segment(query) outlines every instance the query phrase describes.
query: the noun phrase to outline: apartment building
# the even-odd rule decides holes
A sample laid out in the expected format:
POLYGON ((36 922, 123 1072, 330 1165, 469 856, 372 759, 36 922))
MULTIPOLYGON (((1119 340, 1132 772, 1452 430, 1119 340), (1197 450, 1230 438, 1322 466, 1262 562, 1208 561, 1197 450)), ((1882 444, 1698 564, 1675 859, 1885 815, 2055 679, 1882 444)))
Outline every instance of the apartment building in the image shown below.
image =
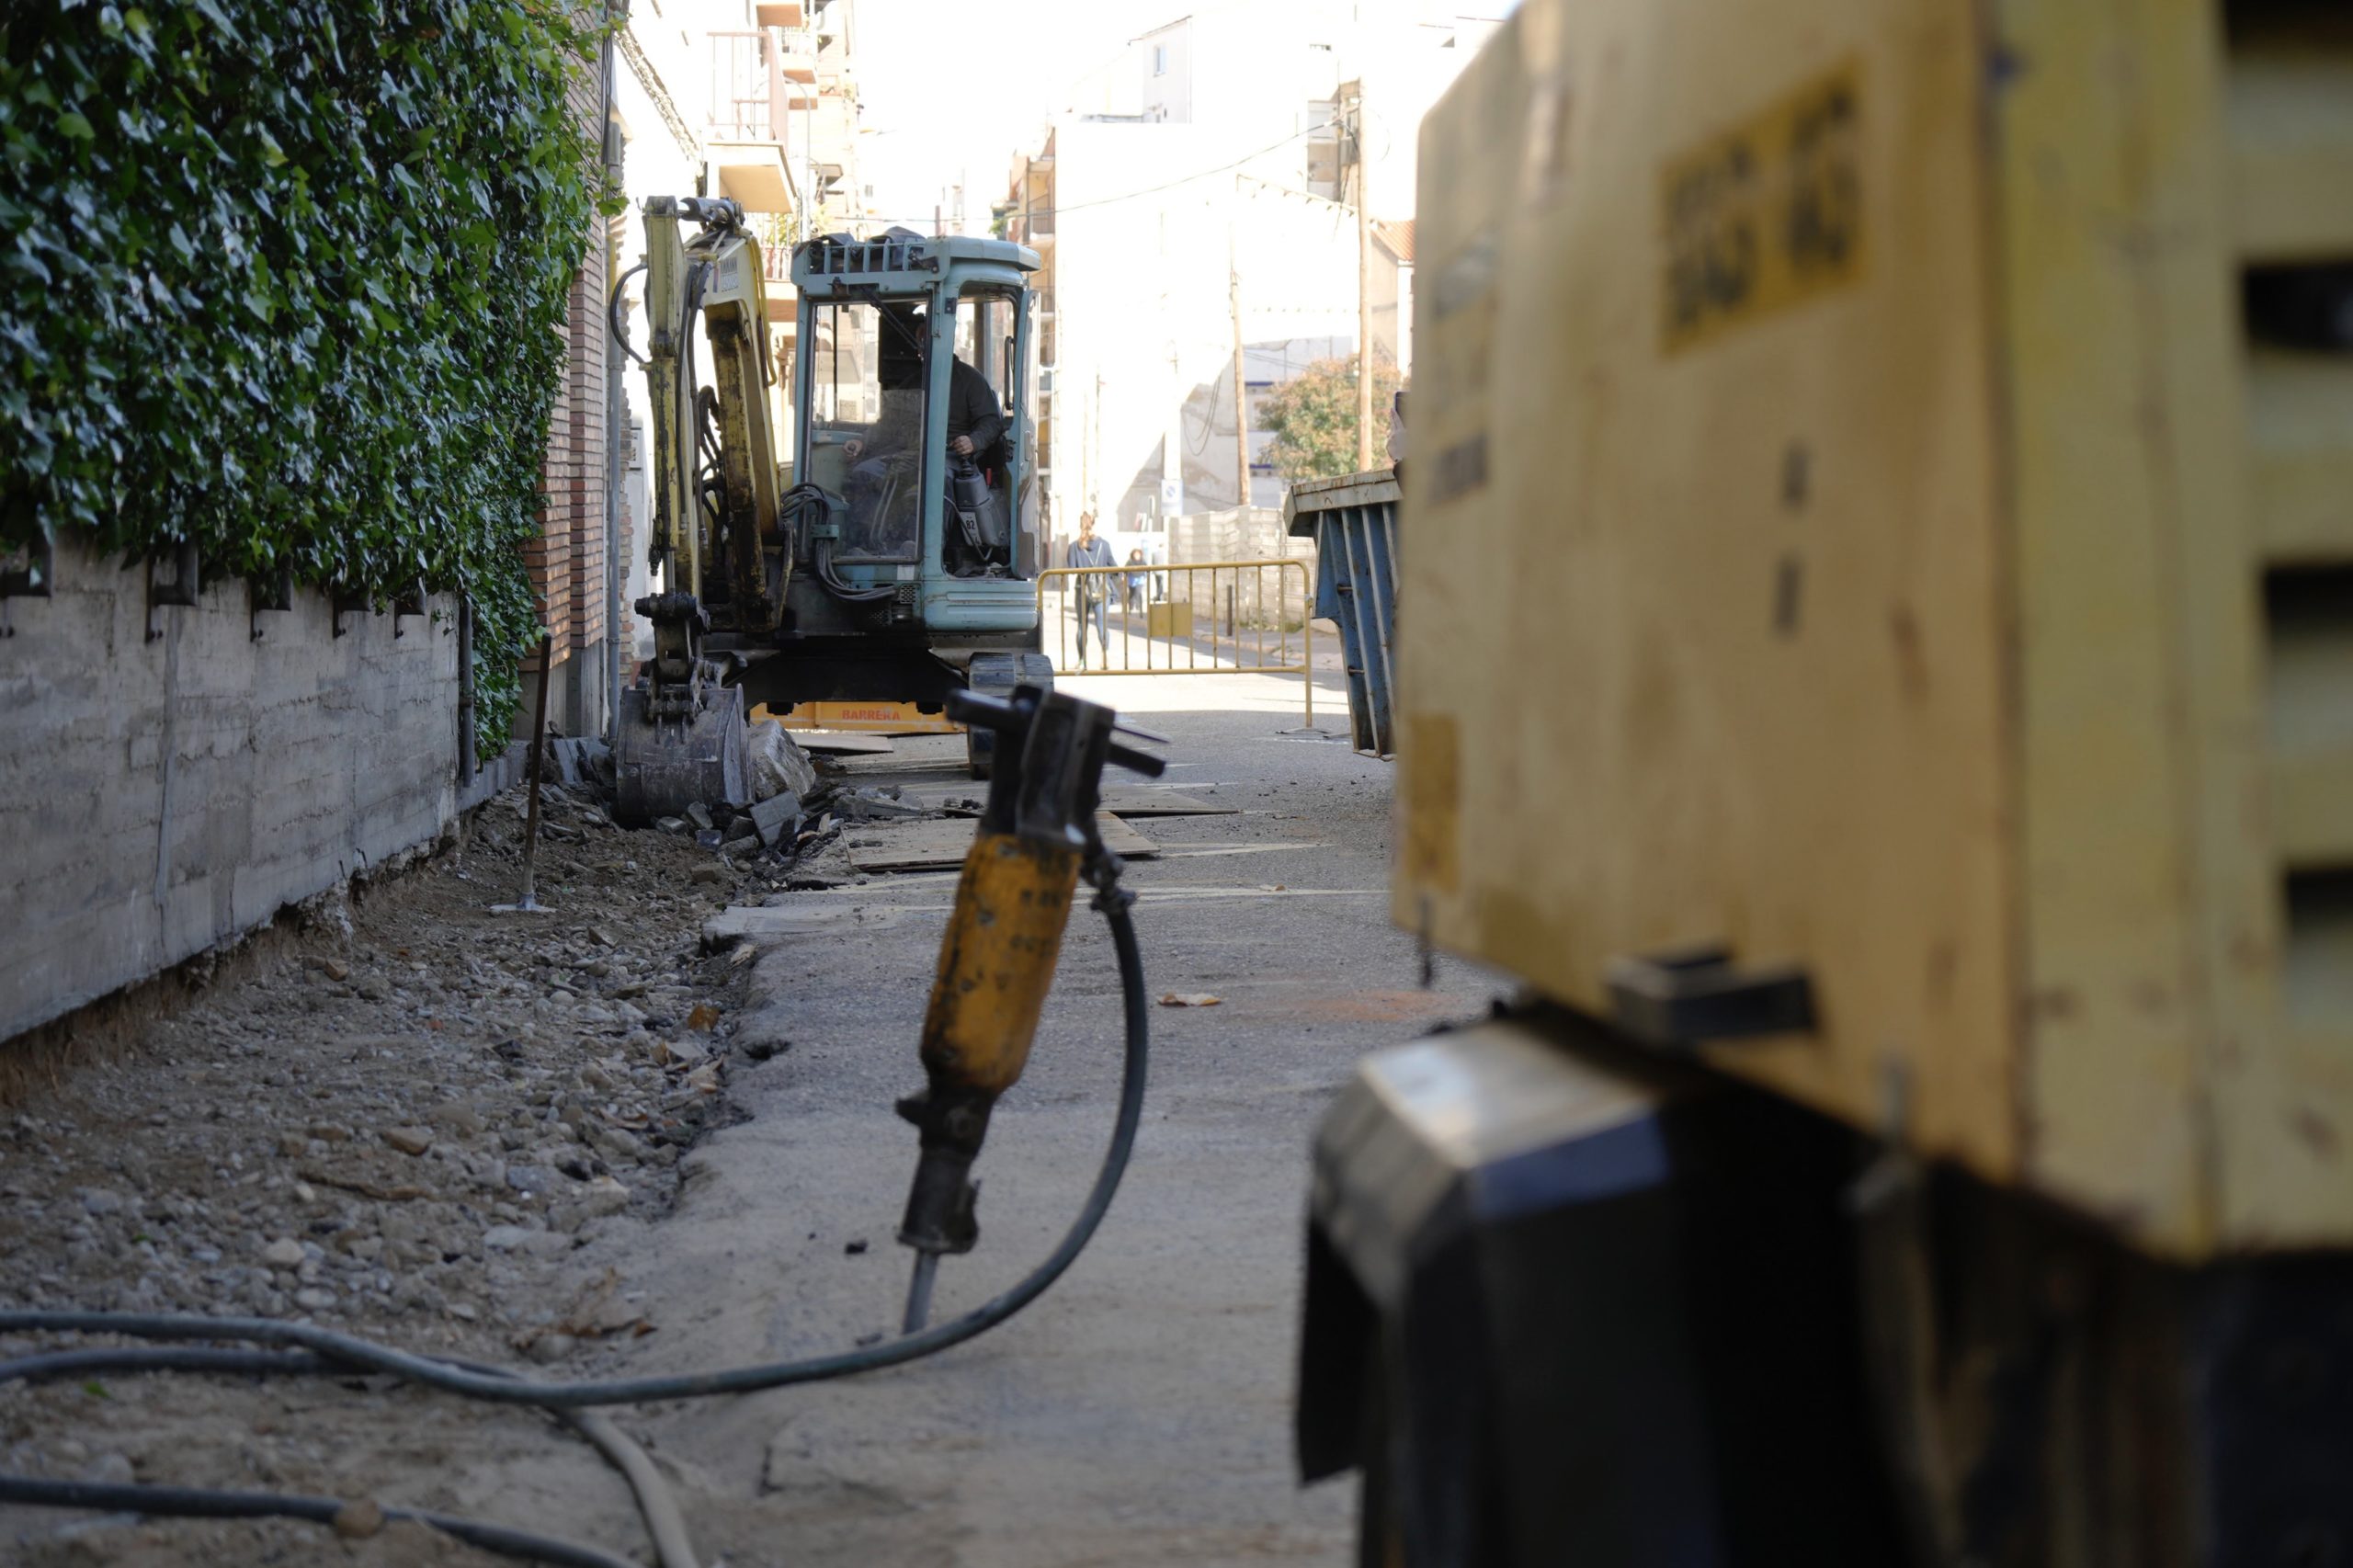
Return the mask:
POLYGON ((1248 416, 1259 397, 1317 360, 1358 352, 1359 267, 1354 173, 1343 166, 1341 85, 1361 81, 1369 106, 1363 156, 1373 224, 1369 285, 1374 356, 1409 370, 1414 144, 1420 118, 1495 25, 1495 18, 1423 0, 1301 0, 1274 8, 1238 3, 1210 4, 1135 37, 1117 57, 1076 83, 1033 152, 1014 159, 1001 215, 1005 233, 1040 251, 1043 330, 1038 334, 1041 476, 1054 530, 1066 534, 1084 509, 1123 529, 1191 511, 1279 505, 1283 485, 1260 456, 1268 437, 1248 416), (1250 472, 1237 472, 1236 416, 1249 428, 1250 472))

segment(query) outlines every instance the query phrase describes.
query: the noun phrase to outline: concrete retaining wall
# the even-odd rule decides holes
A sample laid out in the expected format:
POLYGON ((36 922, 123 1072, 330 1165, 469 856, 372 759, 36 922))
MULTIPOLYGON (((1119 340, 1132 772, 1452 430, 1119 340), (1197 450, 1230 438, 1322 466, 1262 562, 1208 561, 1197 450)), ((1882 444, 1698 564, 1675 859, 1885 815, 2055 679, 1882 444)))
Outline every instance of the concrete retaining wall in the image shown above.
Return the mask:
POLYGON ((56 555, 54 597, 0 600, 9 636, 0 640, 0 995, 2 1040, 257 926, 350 874, 437 836, 457 812, 457 647, 451 599, 436 597, 424 619, 386 615, 349 613, 339 639, 324 596, 298 591, 290 612, 263 612, 264 640, 253 641, 244 582, 205 585, 195 607, 156 608, 157 641, 148 642, 144 573, 62 544, 56 555))

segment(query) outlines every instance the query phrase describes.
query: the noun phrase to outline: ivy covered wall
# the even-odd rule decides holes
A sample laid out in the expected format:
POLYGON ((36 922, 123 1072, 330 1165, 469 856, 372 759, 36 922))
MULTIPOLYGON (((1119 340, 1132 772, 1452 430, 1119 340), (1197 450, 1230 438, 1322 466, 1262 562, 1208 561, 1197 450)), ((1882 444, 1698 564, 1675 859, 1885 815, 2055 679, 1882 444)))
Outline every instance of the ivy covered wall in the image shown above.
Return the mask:
POLYGON ((565 98, 567 83, 593 66, 603 10, 548 0, 159 0, 134 6, 74 0, 13 0, 0 10, 0 546, 18 547, 70 530, 128 557, 178 540, 199 545, 207 580, 241 575, 363 591, 382 604, 422 585, 468 594, 475 607, 480 734, 492 750, 509 733, 517 667, 540 624, 519 552, 537 533, 549 415, 566 351, 566 299, 603 193, 598 152, 565 98))

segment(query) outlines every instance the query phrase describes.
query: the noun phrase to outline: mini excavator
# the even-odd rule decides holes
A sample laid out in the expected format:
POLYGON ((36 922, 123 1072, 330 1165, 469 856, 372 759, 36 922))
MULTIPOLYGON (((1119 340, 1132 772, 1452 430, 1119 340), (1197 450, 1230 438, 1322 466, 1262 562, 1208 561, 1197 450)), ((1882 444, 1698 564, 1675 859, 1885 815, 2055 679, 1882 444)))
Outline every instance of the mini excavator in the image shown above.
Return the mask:
MULTIPOLYGON (((615 723, 616 815, 631 824, 748 797, 747 710, 828 699, 898 700, 939 712, 952 693, 1051 687, 1033 588, 1040 546, 1027 381, 1037 254, 1012 242, 891 231, 872 240, 836 234, 801 242, 790 254, 798 345, 789 369, 792 461, 782 462, 770 392, 779 382, 761 245, 732 199, 655 197, 643 203, 653 525, 649 558, 660 585, 634 607, 654 624, 654 653, 620 698, 615 723)), ((967 732, 972 775, 987 778, 995 733, 980 725, 967 732)))

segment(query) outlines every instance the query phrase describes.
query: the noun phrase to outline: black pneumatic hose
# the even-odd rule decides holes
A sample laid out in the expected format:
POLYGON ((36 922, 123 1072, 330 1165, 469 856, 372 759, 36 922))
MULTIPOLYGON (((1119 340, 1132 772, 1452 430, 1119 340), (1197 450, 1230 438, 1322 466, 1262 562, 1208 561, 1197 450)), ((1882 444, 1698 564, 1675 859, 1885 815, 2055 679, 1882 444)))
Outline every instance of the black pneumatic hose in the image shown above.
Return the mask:
MULTIPOLYGON (((806 547, 820 585, 837 597, 850 603, 872 603, 890 599, 897 590, 892 584, 859 589, 843 580, 835 570, 830 541, 812 539, 806 547)), ((779 517, 796 539, 804 538, 801 519, 804 514, 813 514, 816 522, 823 525, 830 517, 830 504, 821 487, 805 481, 791 487, 779 501, 779 517)))
MULTIPOLYGON (((285 1517, 332 1525, 347 1505, 341 1500, 292 1494, 213 1491, 208 1489, 41 1480, 0 1473, 0 1502, 105 1512, 186 1517, 234 1518, 285 1517)), ((502 1555, 572 1568, 640 1568, 631 1559, 600 1550, 481 1521, 418 1510, 387 1507, 382 1510, 386 1520, 415 1520, 471 1544, 502 1555)))
MULTIPOLYGON (((51 1380, 119 1372, 141 1374, 168 1371, 191 1371, 259 1376, 334 1374, 351 1370, 310 1351, 275 1351, 209 1346, 108 1346, 45 1353, 0 1363, 0 1381, 51 1380)), ((633 1491, 662 1568, 694 1568, 698 1562, 682 1514, 643 1451, 608 1417, 593 1411, 566 1409, 546 1413, 577 1430, 620 1472, 633 1491)), ((514 1554, 551 1562, 572 1562, 581 1550, 574 1542, 507 1530, 519 1546, 514 1554), (524 1542, 539 1543, 534 1551, 519 1550, 524 1542)), ((256 1516, 290 1512, 259 1505, 281 1500, 270 1494, 222 1492, 204 1494, 222 1506, 253 1504, 256 1516)), ((516 1376, 497 1367, 453 1359, 449 1364, 497 1376, 516 1376)), ((36 1487, 50 1483, 0 1472, 0 1486, 21 1483, 36 1487)), ((57 1506, 76 1506, 61 1494, 57 1506)), ((448 1524, 437 1515, 427 1522, 448 1524)))
POLYGON ((635 350, 630 340, 622 310, 623 291, 630 278, 647 269, 647 262, 641 261, 625 270, 616 278, 608 294, 608 330, 626 356, 636 360, 641 367, 651 367, 648 358, 635 350))
MULTIPOLYGON (((539 1383, 478 1371, 313 1325, 266 1319, 20 1309, 0 1310, 0 1333, 65 1332, 119 1335, 160 1341, 233 1340, 301 1346, 347 1367, 373 1370, 487 1402, 561 1409, 738 1394, 860 1374, 920 1359, 979 1335, 1017 1314, 1051 1287, 1086 1247, 1107 1213, 1126 1168, 1140 1122, 1148 1066, 1149 1001, 1127 893, 1115 888, 1098 899, 1114 941, 1124 1006, 1125 1040, 1120 1096, 1109 1147, 1082 1210, 1052 1254, 1014 1287, 969 1312, 920 1332, 861 1349, 699 1373, 563 1383, 539 1383)), ((0 1363, 0 1381, 12 1378, 20 1363, 0 1363)))

